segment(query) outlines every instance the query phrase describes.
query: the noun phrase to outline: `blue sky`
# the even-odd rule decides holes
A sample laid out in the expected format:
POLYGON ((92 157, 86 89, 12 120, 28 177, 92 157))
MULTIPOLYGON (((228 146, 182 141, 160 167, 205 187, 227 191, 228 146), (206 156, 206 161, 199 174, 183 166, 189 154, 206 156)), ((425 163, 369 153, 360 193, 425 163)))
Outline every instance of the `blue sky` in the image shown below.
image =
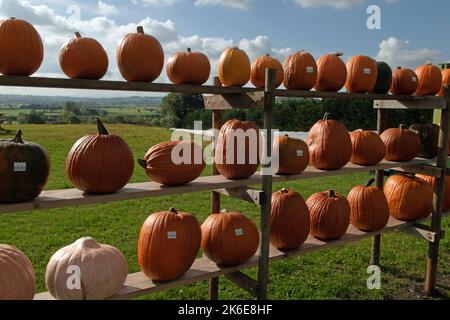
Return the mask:
MULTIPOLYGON (((445 33, 449 30, 448 17, 450 10, 450 1, 440 0, 427 1, 413 0, 381 0, 377 1, 357 0, 148 0, 85 0, 81 1, 61 0, 0 0, 0 18, 12 16, 25 19, 34 24, 41 34, 45 44, 46 59, 38 75, 56 77, 62 76, 58 63, 58 53, 62 44, 69 40, 75 31, 80 31, 83 35, 96 38, 105 46, 110 58, 110 70, 106 78, 120 80, 114 55, 117 44, 126 33, 134 31, 138 24, 144 25, 146 32, 154 35, 162 42, 167 58, 174 52, 184 49, 188 46, 205 53, 210 57, 214 74, 220 53, 227 47, 237 45, 247 51, 251 59, 268 52, 281 60, 297 50, 304 49, 311 52, 316 58, 325 53, 341 50, 345 52, 345 59, 354 54, 366 54, 395 66, 400 65, 414 68, 428 60, 437 63, 450 60, 450 43, 443 41, 445 33), (377 4, 381 10, 382 30, 369 30, 366 25, 368 5, 377 4)), ((51 94, 93 95, 92 93, 69 91, 56 91, 51 94)), ((22 90, 0 88, 0 93, 25 92, 22 90)), ((48 94, 48 90, 30 90, 25 93, 34 94, 48 94)), ((164 72, 158 81, 167 81, 164 72)))

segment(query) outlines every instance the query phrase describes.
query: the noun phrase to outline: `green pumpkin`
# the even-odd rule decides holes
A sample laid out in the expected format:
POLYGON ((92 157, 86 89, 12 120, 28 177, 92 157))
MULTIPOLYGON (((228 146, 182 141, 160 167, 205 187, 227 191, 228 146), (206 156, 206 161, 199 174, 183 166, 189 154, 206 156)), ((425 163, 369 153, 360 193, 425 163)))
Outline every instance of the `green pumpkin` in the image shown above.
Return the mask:
POLYGON ((418 156, 423 158, 432 159, 437 157, 438 151, 438 144, 440 131, 440 127, 435 124, 413 124, 409 129, 416 133, 420 137, 422 144, 421 151, 418 156))
POLYGON ((392 83, 392 70, 389 65, 384 62, 377 62, 377 66, 378 74, 376 84, 373 90, 372 89, 372 93, 379 94, 387 94, 389 91, 391 87, 392 83))
POLYGON ((13 140, 0 140, 0 175, 1 179, 0 188, 0 202, 9 203, 14 203, 30 201, 39 195, 45 186, 49 177, 50 165, 48 154, 40 145, 22 140, 22 133, 20 129, 13 140))

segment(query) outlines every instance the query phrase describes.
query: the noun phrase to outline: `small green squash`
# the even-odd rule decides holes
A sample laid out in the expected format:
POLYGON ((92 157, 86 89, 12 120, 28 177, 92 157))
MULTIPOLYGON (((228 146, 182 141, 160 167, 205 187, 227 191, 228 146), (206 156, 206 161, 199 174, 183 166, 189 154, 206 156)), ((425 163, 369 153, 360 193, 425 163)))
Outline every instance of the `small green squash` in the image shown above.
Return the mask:
POLYGON ((376 83, 374 88, 371 93, 380 94, 387 94, 389 91, 391 87, 392 83, 392 70, 388 64, 384 62, 377 62, 377 66, 378 74, 376 83))

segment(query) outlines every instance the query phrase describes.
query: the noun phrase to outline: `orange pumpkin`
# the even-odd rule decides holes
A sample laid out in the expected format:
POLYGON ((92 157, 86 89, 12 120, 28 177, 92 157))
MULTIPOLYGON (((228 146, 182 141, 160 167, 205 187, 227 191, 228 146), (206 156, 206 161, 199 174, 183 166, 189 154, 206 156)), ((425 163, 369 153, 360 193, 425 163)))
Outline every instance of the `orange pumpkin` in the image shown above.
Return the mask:
POLYGON ((258 58, 252 63, 251 67, 250 80, 253 85, 257 88, 265 88, 266 73, 266 69, 272 69, 276 70, 275 88, 279 87, 283 83, 284 77, 284 72, 282 64, 275 58, 272 57, 268 54, 265 55, 258 58))
POLYGON ((110 135, 107 130, 99 119, 97 119, 98 134, 85 136, 79 139, 73 146, 68 155, 66 162, 66 172, 68 177, 77 188, 88 193, 101 194, 113 193, 124 187, 128 182, 132 175, 134 167, 134 161, 132 152, 129 147, 123 139, 116 135, 110 135))
POLYGON ((365 232, 374 232, 383 229, 387 225, 390 216, 388 203, 386 197, 381 189, 372 185, 375 181, 375 179, 371 179, 366 186, 358 186, 352 189, 348 195, 348 199, 351 210, 351 224, 358 229, 365 232))
POLYGON ((377 64, 375 60, 367 56, 360 55, 351 57, 347 64, 347 80, 345 85, 348 92, 351 93, 364 93, 371 92, 375 85, 377 80, 378 70, 377 64))
POLYGON ((398 67, 393 73, 392 86, 390 92, 395 95, 411 95, 415 93, 418 87, 418 78, 416 73, 412 69, 398 67))
POLYGON ((125 36, 118 48, 116 53, 119 70, 125 80, 130 81, 151 82, 157 79, 163 70, 164 62, 164 53, 160 43, 157 39, 150 35, 144 34, 144 30, 142 26, 138 26, 137 33, 131 33, 125 36))
POLYGON ((428 62, 424 65, 420 66, 416 69, 416 73, 418 78, 418 87, 415 93, 417 95, 434 95, 438 94, 442 87, 442 75, 441 71, 438 67, 433 65, 431 62, 428 62))
POLYGON ((346 198, 332 190, 325 192, 320 192, 312 195, 306 202, 310 212, 311 231, 311 235, 321 240, 334 240, 339 238, 347 232, 350 220, 350 206, 346 198))
POLYGON ((201 231, 199 223, 196 217, 188 213, 180 212, 173 208, 168 211, 158 212, 149 216, 142 226, 139 238, 138 247, 138 261, 142 271, 148 277, 155 281, 168 281, 176 279, 189 270, 196 258, 200 247, 201 239, 201 231))
POLYGON ((404 162, 408 162, 417 157, 421 150, 421 141, 419 136, 411 130, 407 129, 402 125, 398 128, 392 128, 385 131, 381 134, 381 138, 385 144, 386 150, 386 154, 385 159, 389 161, 404 162))
POLYGON ((276 137, 274 144, 273 156, 277 157, 278 165, 274 173, 280 175, 294 175, 302 173, 305 170, 309 163, 309 157, 310 157, 308 145, 302 140, 289 137, 288 135, 276 137))
POLYGON ((235 120, 230 120, 222 126, 219 134, 215 151, 215 161, 216 167, 220 174, 229 179, 244 179, 253 175, 256 171, 259 165, 259 128, 254 122, 235 120))
POLYGON ((240 213, 223 210, 222 213, 214 213, 207 218, 201 226, 202 236, 201 247, 205 255, 211 260, 215 262, 219 265, 228 266, 232 266, 241 264, 253 257, 257 250, 259 245, 259 236, 258 229, 254 223, 247 217, 240 213))
POLYGON ((99 80, 105 75, 108 69, 109 62, 107 54, 105 50, 97 40, 90 38, 83 38, 79 32, 75 32, 75 37, 62 47, 60 54, 60 65, 64 73, 71 79, 90 79, 99 80))
POLYGON ((0 73, 4 75, 19 76, 29 76, 35 73, 42 64, 44 56, 44 50, 42 41, 40 35, 32 25, 26 21, 14 18, 0 20, 0 73))
POLYGON ((306 241, 310 231, 310 220, 309 211, 305 201, 300 194, 292 190, 284 188, 282 190, 273 194, 272 198, 271 221, 271 228, 270 241, 273 246, 280 250, 289 250, 296 249, 306 241))
POLYGON ((444 87, 450 85, 450 69, 446 69, 442 71, 442 84, 440 92, 437 94, 440 96, 444 96, 444 87))
POLYGON ((204 169, 206 165, 203 158, 203 151, 201 147, 194 143, 181 141, 175 141, 171 142, 164 142, 156 145, 149 149, 143 160, 137 161, 145 170, 147 175, 155 182, 165 185, 174 186, 181 185, 192 181, 198 178, 204 169), (174 156, 179 157, 179 159, 173 159, 174 156))
MULTIPOLYGON (((450 210, 450 176, 446 176, 446 184, 443 209, 445 211, 450 210)), ((419 174, 417 174, 416 177, 421 179, 425 181, 431 185, 434 191, 436 181, 435 177, 419 174)))
POLYGON ((223 86, 228 87, 241 87, 247 84, 250 78, 251 68, 250 61, 247 54, 242 50, 236 47, 225 49, 219 60, 218 71, 219 78, 223 86))
POLYGON ((352 149, 353 147, 352 153, 351 162, 358 165, 367 166, 372 166, 377 164, 385 158, 386 152, 386 148, 383 141, 377 133, 372 131, 357 130, 351 133, 352 149))
POLYGON ((323 56, 317 61, 318 69, 318 76, 317 81, 314 88, 318 91, 324 91, 335 92, 340 91, 345 84, 347 77, 347 69, 345 64, 340 57, 344 54, 341 52, 331 54, 327 54, 323 56))
POLYGON ((316 83, 318 74, 318 69, 317 64, 313 56, 309 53, 303 50, 302 50, 290 56, 285 60, 284 65, 285 74, 284 77, 284 85, 287 89, 296 90, 309 90, 313 88, 316 83))
POLYGON ((335 120, 328 120, 329 113, 325 113, 323 120, 318 121, 311 129, 308 135, 307 142, 310 153, 310 161, 312 165, 319 169, 326 170, 336 170, 341 168, 347 164, 350 160, 352 155, 352 144, 349 132, 342 124, 335 120))
POLYGON ((430 184, 412 174, 406 175, 393 175, 385 182, 384 190, 389 206, 390 213, 394 218, 405 221, 412 221, 425 218, 429 216, 433 210, 432 200, 433 198, 433 190, 430 184))
POLYGON ((176 53, 168 60, 166 69, 168 78, 175 84, 186 84, 203 85, 208 79, 210 74, 211 66, 207 56, 200 52, 192 52, 189 47, 186 52, 180 52, 176 53))

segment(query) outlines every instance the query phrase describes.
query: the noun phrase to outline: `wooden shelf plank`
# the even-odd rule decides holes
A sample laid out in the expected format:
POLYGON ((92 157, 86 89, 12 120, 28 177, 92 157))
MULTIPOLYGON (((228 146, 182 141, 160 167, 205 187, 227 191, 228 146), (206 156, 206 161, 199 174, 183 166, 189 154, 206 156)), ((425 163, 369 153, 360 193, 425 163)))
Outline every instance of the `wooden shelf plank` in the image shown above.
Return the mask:
MULTIPOLYGON (((12 213, 61 208, 83 205, 101 204, 110 202, 140 199, 145 198, 206 191, 210 191, 220 189, 228 189, 246 186, 259 185, 262 180, 262 174, 258 173, 248 179, 240 180, 229 180, 221 176, 213 176, 201 177, 189 184, 175 187, 169 187, 163 186, 154 182, 149 182, 129 184, 123 189, 116 193, 105 195, 90 195, 76 189, 57 190, 44 192, 37 198, 33 201, 24 203, 10 204, 0 204, 0 214, 12 213)), ((419 158, 407 163, 401 163, 384 161, 375 166, 365 167, 355 165, 350 163, 342 169, 333 171, 327 171, 319 170, 313 167, 308 167, 301 175, 287 176, 273 176, 273 182, 282 182, 350 174, 364 172, 402 167, 406 170, 409 167, 419 166, 431 161, 419 158)))
MULTIPOLYGON (((111 298, 113 300, 124 300, 133 298, 170 289, 220 276, 255 267, 258 265, 258 256, 256 255, 242 265, 230 267, 220 267, 205 257, 196 260, 190 270, 181 277, 173 281, 158 283, 152 281, 141 272, 130 274, 127 279, 124 287, 118 294, 111 298)), ((270 250, 270 261, 272 262, 306 254, 317 251, 330 248, 371 237, 379 234, 383 234, 408 228, 413 226, 415 222, 404 222, 391 217, 387 226, 383 230, 368 233, 360 231, 350 225, 345 235, 337 240, 325 242, 310 236, 302 246, 295 250, 284 252, 280 251, 273 247, 270 250)), ((45 292, 36 295, 34 300, 55 300, 49 293, 45 292)), ((425 221, 431 219, 429 217, 419 221, 425 221)), ((449 215, 450 211, 443 214, 449 215)))
POLYGON ((424 100, 400 100, 396 101, 392 100, 376 100, 374 103, 374 109, 394 109, 407 110, 428 109, 432 110, 439 109, 446 109, 446 101, 441 98, 438 100, 434 99, 424 100))

